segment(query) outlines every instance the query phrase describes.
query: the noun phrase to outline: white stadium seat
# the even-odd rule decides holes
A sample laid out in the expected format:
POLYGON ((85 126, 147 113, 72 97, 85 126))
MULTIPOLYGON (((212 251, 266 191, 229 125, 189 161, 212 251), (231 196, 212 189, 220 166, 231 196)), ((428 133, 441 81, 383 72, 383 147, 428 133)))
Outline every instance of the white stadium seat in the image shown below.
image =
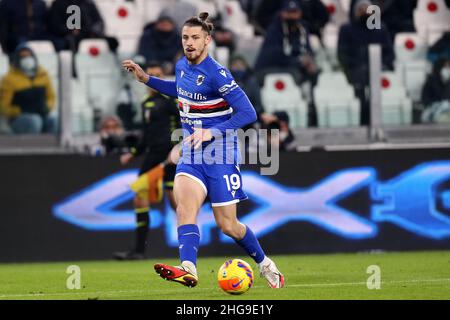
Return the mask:
POLYGON ((407 95, 406 89, 397 75, 393 72, 384 72, 382 75, 381 91, 382 105, 382 123, 388 125, 394 125, 411 124, 412 116, 412 101, 407 95))
POLYGON ((395 38, 395 49, 396 59, 402 62, 422 60, 426 59, 427 52, 428 48, 426 40, 422 35, 415 33, 398 33, 395 38))
POLYGON ((307 127, 307 107, 305 102, 302 98, 301 90, 296 84, 292 75, 288 73, 272 73, 266 75, 264 79, 264 84, 261 90, 262 103, 267 113, 271 113, 275 111, 286 111, 290 117, 291 125, 293 127, 307 127))
POLYGON ((6 74, 9 68, 9 63, 8 56, 5 54, 0 53, 0 79, 6 74))
POLYGON ((444 0, 419 0, 417 7, 414 12, 414 21, 417 32, 424 35, 427 39, 429 45, 434 43, 441 35, 444 32, 450 30, 450 11, 445 4, 444 0))
POLYGON ((173 5, 176 1, 177 0, 153 0, 151 1, 147 0, 143 0, 144 4, 143 10, 144 16, 144 25, 147 23, 151 22, 156 21, 160 14, 162 10, 166 7, 173 5))
POLYGON ((355 96, 354 89, 347 81, 344 74, 340 72, 334 72, 330 73, 324 73, 320 74, 317 85, 314 89, 314 97, 317 110, 319 127, 339 127, 358 126, 360 118, 360 105, 359 101, 355 96))
POLYGON ((138 38, 142 32, 144 23, 144 1, 133 1, 133 2, 122 0, 101 0, 96 2, 105 23, 105 30, 106 34, 117 38, 119 42, 118 52, 134 53, 136 51, 137 47, 138 38))
POLYGON ((261 36, 255 36, 251 38, 242 38, 240 36, 237 40, 237 47, 234 53, 244 56, 246 60, 250 66, 254 66, 255 63, 264 40, 265 39, 261 36))
POLYGON ((115 110, 118 92, 121 85, 121 71, 119 62, 114 54, 110 52, 107 44, 104 39, 85 39, 80 42, 79 51, 75 57, 76 71, 81 85, 85 91, 87 96, 88 102, 93 109, 101 110, 102 114, 113 113, 115 110))
POLYGON ((339 64, 337 56, 337 52, 339 33, 339 27, 333 24, 327 24, 324 29, 323 34, 323 42, 325 58, 327 62, 325 66, 324 64, 325 70, 331 69, 335 69, 339 64))
POLYGON ((322 3, 325 5, 330 16, 330 23, 339 26, 343 24, 348 22, 349 18, 348 11, 345 10, 342 1, 338 0, 322 0, 322 3))
POLYGON ((92 133, 94 128, 93 121, 93 110, 90 106, 86 95, 86 91, 80 81, 76 79, 72 79, 72 111, 71 109, 72 117, 72 133, 76 135, 86 133, 92 133))
POLYGON ((247 14, 243 11, 239 1, 235 0, 230 0, 226 1, 218 1, 219 12, 220 11, 224 27, 231 30, 236 34, 241 37, 248 38, 252 38, 254 35, 254 28, 248 21, 247 14))
POLYGON ((215 52, 215 59, 223 66, 228 68, 229 64, 230 55, 230 51, 229 48, 225 47, 216 47, 215 52))

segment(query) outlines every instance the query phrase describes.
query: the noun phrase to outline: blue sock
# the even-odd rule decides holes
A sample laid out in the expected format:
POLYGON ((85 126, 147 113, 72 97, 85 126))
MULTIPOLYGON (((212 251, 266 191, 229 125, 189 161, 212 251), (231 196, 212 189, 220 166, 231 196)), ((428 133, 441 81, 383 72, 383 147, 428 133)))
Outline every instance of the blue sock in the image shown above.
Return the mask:
POLYGON ((246 226, 246 232, 244 236, 241 240, 235 240, 237 244, 243 248, 249 256, 253 258, 256 263, 258 263, 262 262, 265 256, 265 254, 260 245, 259 242, 254 234, 248 226, 246 226))
POLYGON ((196 265, 200 239, 200 235, 198 226, 194 224, 183 225, 178 227, 178 232, 179 250, 180 258, 181 262, 185 261, 189 261, 196 265))

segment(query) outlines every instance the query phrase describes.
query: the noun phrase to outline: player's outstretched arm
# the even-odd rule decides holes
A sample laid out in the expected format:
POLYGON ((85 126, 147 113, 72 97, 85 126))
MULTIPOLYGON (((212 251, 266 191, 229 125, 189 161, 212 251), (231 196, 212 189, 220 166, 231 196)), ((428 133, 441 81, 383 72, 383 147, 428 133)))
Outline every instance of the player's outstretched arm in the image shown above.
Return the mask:
POLYGON ((122 67, 129 72, 133 73, 134 77, 140 82, 141 82, 165 95, 177 98, 177 94, 176 83, 175 81, 168 81, 159 79, 155 77, 152 77, 145 73, 141 67, 132 60, 124 60, 122 63, 122 67))

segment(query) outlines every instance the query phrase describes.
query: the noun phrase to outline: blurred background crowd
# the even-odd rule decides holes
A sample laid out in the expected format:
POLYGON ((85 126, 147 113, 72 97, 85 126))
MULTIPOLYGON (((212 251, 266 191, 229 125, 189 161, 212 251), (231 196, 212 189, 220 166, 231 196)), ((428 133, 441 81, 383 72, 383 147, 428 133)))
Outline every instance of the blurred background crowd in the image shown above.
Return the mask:
POLYGON ((70 85, 71 129, 74 135, 100 132, 113 122, 125 132, 139 129, 142 123, 141 101, 145 101, 149 91, 120 70, 120 60, 130 57, 144 66, 159 63, 166 78, 174 78, 174 64, 182 55, 180 28, 186 18, 207 10, 215 23, 214 41, 211 51, 213 57, 228 68, 250 98, 259 116, 256 127, 280 129, 280 142, 283 149, 289 150, 294 137, 291 128, 345 128, 369 125, 371 100, 369 45, 378 44, 382 47, 381 118, 384 125, 410 125, 420 123, 450 123, 450 0, 442 0, 176 0, 0 0, 0 135, 58 133, 62 90, 61 85, 60 51, 69 50, 72 54, 70 85), (73 4, 80 8, 81 28, 70 30, 67 23, 74 11, 67 10, 73 4), (376 4, 381 10, 381 25, 375 29, 367 28, 375 19, 368 7, 376 4))

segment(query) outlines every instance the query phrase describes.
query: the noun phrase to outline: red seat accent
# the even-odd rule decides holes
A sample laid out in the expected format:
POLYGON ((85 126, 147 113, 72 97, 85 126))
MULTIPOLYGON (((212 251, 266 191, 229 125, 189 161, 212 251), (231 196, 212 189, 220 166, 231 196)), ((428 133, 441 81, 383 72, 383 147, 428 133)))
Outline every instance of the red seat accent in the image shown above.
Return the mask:
POLYGON ((93 56, 98 56, 100 52, 100 50, 96 47, 90 47, 89 50, 90 55, 93 56))
POLYGON ((275 82, 275 85, 274 85, 277 90, 281 91, 285 89, 285 83, 283 81, 279 80, 275 82))
POLYGON ((438 8, 438 6, 434 1, 430 1, 427 6, 428 11, 432 12, 433 13, 437 12, 438 8))
POLYGON ((118 16, 122 18, 126 18, 128 16, 128 12, 126 8, 122 7, 120 7, 117 12, 118 16))

